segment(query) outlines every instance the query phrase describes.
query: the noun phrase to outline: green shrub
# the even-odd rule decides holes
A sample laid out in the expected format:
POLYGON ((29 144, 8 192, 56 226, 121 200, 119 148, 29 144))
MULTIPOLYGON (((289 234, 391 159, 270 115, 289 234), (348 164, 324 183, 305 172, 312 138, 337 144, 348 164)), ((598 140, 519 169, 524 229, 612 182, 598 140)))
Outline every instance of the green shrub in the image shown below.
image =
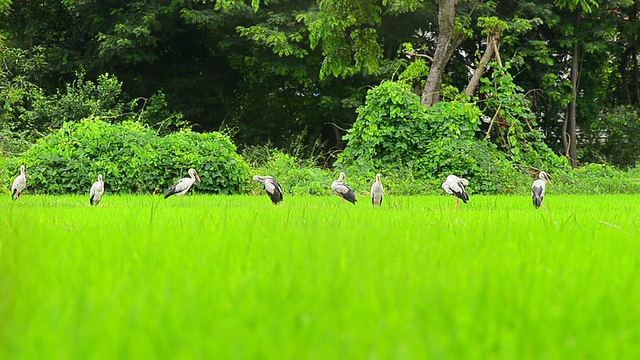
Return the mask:
POLYGON ((336 165, 343 168, 357 167, 359 172, 374 173, 383 169, 398 169, 407 164, 410 168, 414 160, 423 153, 432 133, 426 120, 426 108, 420 104, 420 99, 406 86, 391 82, 385 82, 368 92, 365 105, 357 109, 358 116, 352 128, 343 138, 349 142, 343 152, 339 155, 336 165))
POLYGON ((189 168, 196 168, 202 180, 196 187, 198 192, 231 194, 243 191, 248 181, 249 167, 237 153, 235 147, 228 137, 219 133, 200 134, 189 131, 183 131, 163 137, 157 136, 153 130, 139 123, 127 121, 120 124, 112 124, 96 119, 90 119, 75 123, 67 122, 57 131, 43 138, 20 157, 6 162, 5 166, 11 169, 25 163, 28 173, 28 187, 31 192, 53 194, 77 194, 87 192, 99 173, 104 174, 106 190, 117 193, 155 193, 162 192, 177 180, 186 176, 189 168))
MULTIPOLYGON (((360 177, 372 178, 376 172, 390 174, 393 179, 414 178, 429 183, 439 183, 450 174, 468 178, 473 184, 472 191, 487 193, 513 193, 522 183, 527 181, 525 176, 519 173, 514 174, 514 168, 505 154, 489 141, 476 139, 475 135, 479 128, 480 111, 474 104, 455 101, 449 102, 441 102, 429 109, 420 104, 420 98, 411 92, 407 86, 391 82, 386 82, 368 92, 365 106, 358 109, 358 116, 353 127, 345 137, 348 142, 344 152, 340 154, 336 165, 340 168, 349 169, 360 177)), ((416 188, 409 193, 421 193, 416 188)))

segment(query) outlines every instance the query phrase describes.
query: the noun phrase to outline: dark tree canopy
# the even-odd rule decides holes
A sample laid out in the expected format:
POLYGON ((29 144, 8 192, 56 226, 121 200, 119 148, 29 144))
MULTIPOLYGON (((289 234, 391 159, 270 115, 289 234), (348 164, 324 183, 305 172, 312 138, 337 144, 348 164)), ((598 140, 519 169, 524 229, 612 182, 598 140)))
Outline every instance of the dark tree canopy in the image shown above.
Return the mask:
MULTIPOLYGON (((480 103, 492 93, 479 93, 480 78, 491 78, 494 71, 507 63, 515 81, 528 95, 538 125, 551 149, 578 162, 609 161, 622 166, 634 166, 633 153, 619 160, 617 148, 635 144, 624 137, 616 140, 617 146, 606 143, 623 129, 633 128, 637 120, 632 116, 640 105, 640 73, 638 64, 639 14, 638 0, 612 1, 572 0, 540 1, 403 0, 385 1, 235 1, 98 1, 76 0, 42 2, 18 0, 0 3, 0 83, 2 131, 21 132, 47 128, 29 123, 48 120, 31 112, 64 97, 79 82, 96 82, 107 73, 121 84, 121 104, 127 104, 122 111, 139 112, 154 96, 157 104, 167 104, 161 115, 183 120, 197 131, 228 129, 241 147, 268 143, 283 148, 303 145, 309 147, 320 140, 324 151, 345 147, 342 137, 356 119, 356 108, 364 103, 366 91, 386 79, 409 83, 426 105, 451 100, 465 92, 480 103)), ((495 118, 494 113, 484 113, 484 117, 495 118)), ((83 99, 101 99, 97 94, 83 99)))

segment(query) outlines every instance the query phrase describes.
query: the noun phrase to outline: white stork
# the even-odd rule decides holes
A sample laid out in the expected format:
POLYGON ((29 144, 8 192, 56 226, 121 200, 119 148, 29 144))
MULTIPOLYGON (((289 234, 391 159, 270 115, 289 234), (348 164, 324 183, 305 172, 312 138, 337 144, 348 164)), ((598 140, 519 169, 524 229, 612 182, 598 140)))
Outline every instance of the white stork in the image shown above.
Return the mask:
POLYGON ((552 183, 549 176, 546 172, 542 171, 539 174, 539 179, 536 179, 533 183, 531 192, 532 196, 533 204, 535 208, 539 208, 541 205, 545 195, 546 191, 546 183, 552 183))
POLYGON ((460 208, 459 207, 459 201, 461 198, 465 205, 468 201, 469 197, 465 189, 465 188, 469 183, 467 179, 461 178, 454 175, 449 175, 446 179, 442 184, 442 188, 449 194, 455 196, 456 200, 456 209, 460 208))
POLYGON ((103 177, 100 173, 98 176, 98 180, 97 181, 93 183, 92 187, 90 189, 90 204, 93 205, 98 205, 100 202, 104 192, 104 184, 103 177))
POLYGON ((371 188, 371 192, 372 204, 375 206, 380 206, 383 200, 384 192, 383 186, 380 180, 381 176, 382 175, 378 173, 377 175, 376 173, 376 180, 373 184, 371 188))
POLYGON ((164 197, 165 199, 173 195, 179 195, 183 200, 183 196, 187 193, 190 188, 195 182, 196 180, 199 182, 201 181, 199 176, 195 169, 192 168, 188 170, 190 177, 181 179, 175 184, 168 189, 164 197))
POLYGON ((331 183, 331 188, 334 193, 342 198, 342 204, 344 204, 344 200, 348 201, 355 205, 357 201, 355 194, 351 188, 345 183, 345 173, 341 171, 339 178, 331 183))
POLYGON ((19 199, 22 193, 26 186, 26 172, 25 165, 21 165, 20 175, 15 178, 12 185, 12 199, 15 200, 19 199))
POLYGON ((270 176, 256 176, 252 177, 254 181, 263 183, 264 189, 271 199, 272 203, 276 205, 283 200, 283 190, 281 186, 274 177, 270 176))

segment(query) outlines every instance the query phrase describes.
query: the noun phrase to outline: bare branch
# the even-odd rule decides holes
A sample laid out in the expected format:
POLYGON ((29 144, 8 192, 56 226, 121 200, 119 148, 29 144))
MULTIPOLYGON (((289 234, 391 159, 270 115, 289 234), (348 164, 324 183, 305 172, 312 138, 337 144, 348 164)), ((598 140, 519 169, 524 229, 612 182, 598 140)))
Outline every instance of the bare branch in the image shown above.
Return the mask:
POLYGON ((431 61, 433 61, 433 58, 425 54, 423 54, 412 52, 405 52, 406 55, 414 57, 421 57, 426 58, 431 61))

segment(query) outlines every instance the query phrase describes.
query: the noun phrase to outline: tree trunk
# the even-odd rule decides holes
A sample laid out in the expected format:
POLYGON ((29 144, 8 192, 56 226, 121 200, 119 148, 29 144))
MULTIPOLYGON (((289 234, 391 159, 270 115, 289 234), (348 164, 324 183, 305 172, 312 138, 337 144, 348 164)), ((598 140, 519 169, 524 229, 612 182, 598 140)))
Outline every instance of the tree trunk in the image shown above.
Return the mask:
POLYGON ((429 107, 439 102, 440 96, 440 90, 444 68, 450 59, 457 44, 453 44, 453 34, 454 22, 456 11, 457 0, 439 0, 439 10, 438 15, 439 33, 435 52, 427 80, 421 98, 421 103, 427 107, 429 107))
POLYGON ((567 130, 569 139, 568 158, 570 164, 573 168, 577 167, 577 147, 576 124, 576 105, 578 84, 579 68, 579 54, 578 43, 574 42, 573 55, 571 74, 571 82, 572 86, 571 91, 571 101, 569 105, 567 130))
POLYGON ((639 79, 639 75, 637 55, 637 48, 636 41, 634 41, 631 52, 632 56, 633 76, 632 82, 633 81, 634 100, 636 105, 640 104, 640 96, 639 79))
POLYGON ((565 108, 564 120, 562 124, 562 130, 561 135, 562 133, 562 149, 563 147, 565 157, 569 158, 569 151, 568 153, 569 145, 568 147, 569 142, 567 138, 567 127, 569 116, 569 107, 565 108))
MULTIPOLYGON (((633 42, 632 47, 631 58, 633 62, 633 74, 634 96, 635 103, 636 105, 640 104, 639 74, 637 55, 637 50, 638 36, 636 35, 633 42)), ((634 1, 632 9, 633 13, 633 17, 634 21, 637 17, 638 7, 638 1, 634 1)))
POLYGON ((494 51, 497 47, 496 45, 494 48, 493 44, 496 40, 496 35, 492 34, 487 37, 487 44, 485 52, 482 57, 475 72, 474 73, 465 90, 465 94, 470 97, 474 94, 477 88, 481 78, 485 70, 488 63, 494 55, 494 51))
POLYGON ((339 128, 332 122, 332 127, 336 141, 336 146, 341 149, 343 149, 343 142, 342 135, 340 132, 339 128))

